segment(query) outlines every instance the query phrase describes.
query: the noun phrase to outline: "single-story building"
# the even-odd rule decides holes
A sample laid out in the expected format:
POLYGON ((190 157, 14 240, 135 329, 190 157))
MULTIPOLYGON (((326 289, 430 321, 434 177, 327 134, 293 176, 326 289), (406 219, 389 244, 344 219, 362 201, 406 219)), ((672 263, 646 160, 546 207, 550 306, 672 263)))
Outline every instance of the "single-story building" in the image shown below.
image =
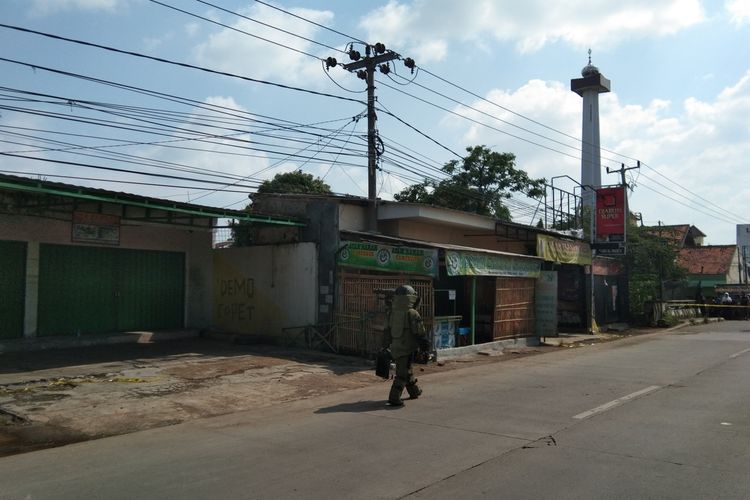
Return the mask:
MULTIPOLYGON (((274 217, 233 210, 227 210, 125 193, 16 176, 0 175, 0 336, 0 340, 89 335, 138 330, 206 329, 212 327, 217 310, 213 292, 221 293, 221 284, 214 284, 213 261, 213 233, 218 220, 229 218, 251 221, 256 224, 298 227, 305 223, 289 217, 274 217)), ((234 292, 241 285, 233 282, 223 290, 234 292)))

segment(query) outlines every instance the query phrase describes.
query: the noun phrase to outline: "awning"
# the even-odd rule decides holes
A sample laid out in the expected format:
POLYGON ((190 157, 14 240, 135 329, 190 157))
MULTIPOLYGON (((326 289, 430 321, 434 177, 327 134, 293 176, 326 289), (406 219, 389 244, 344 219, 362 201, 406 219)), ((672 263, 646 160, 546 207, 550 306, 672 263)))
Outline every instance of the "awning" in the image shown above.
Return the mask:
MULTIPOLYGON (((446 269, 448 276, 491 276, 524 277, 538 278, 540 274, 542 259, 535 256, 531 256, 438 242, 433 242, 380 235, 366 232, 354 231, 341 231, 342 238, 349 236, 375 245, 381 243, 395 247, 406 247, 439 249, 443 251, 445 258, 446 269)), ((428 274, 437 277, 437 268, 433 273, 428 274)))

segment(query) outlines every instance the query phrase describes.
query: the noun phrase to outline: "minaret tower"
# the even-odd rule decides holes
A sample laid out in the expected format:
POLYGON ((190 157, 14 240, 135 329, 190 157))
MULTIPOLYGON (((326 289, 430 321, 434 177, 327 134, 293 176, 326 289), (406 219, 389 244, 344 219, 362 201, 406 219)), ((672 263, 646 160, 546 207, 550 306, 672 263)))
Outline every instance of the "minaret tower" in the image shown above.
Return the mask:
POLYGON ((581 176, 580 181, 583 188, 583 204, 593 210, 595 199, 591 190, 601 186, 601 166, 598 94, 610 91, 610 81, 601 74, 598 68, 591 63, 591 49, 588 50, 588 65, 581 70, 582 78, 571 79, 571 89, 583 98, 582 147, 581 176))

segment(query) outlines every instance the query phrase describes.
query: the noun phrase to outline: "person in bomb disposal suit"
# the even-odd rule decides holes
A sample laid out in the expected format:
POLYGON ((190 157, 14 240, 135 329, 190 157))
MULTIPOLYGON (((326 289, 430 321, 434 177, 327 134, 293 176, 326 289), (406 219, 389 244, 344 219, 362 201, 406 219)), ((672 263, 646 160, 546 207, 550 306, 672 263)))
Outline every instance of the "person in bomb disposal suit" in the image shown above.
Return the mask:
POLYGON ((384 348, 390 347, 391 355, 395 361, 396 371, 388 399, 388 403, 393 406, 404 406, 401 397, 404 387, 412 400, 418 398, 422 393, 412 372, 412 358, 418 350, 429 351, 429 346, 423 321, 417 309, 419 299, 414 288, 408 285, 401 285, 395 290, 388 316, 388 323, 384 333, 384 348))

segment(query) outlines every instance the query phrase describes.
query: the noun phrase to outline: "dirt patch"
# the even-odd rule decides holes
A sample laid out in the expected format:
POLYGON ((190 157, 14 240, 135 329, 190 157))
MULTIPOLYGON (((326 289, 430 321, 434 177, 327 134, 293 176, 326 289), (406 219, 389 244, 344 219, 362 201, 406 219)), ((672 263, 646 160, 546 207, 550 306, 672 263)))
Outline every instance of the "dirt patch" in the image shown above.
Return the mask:
MULTIPOLYGON (((306 351, 280 350, 271 347, 218 345, 206 340, 199 342, 155 346, 153 351, 138 347, 118 346, 120 358, 115 360, 110 352, 102 352, 90 362, 80 348, 75 352, 77 365, 66 364, 66 353, 60 353, 60 361, 55 360, 52 353, 43 353, 44 365, 35 371, 32 357, 14 360, 28 370, 14 369, 13 359, 0 359, 9 368, 0 375, 0 456, 179 423, 194 419, 260 408, 385 382, 375 376, 372 363, 361 358, 306 351)), ((500 355, 470 357, 414 366, 416 376, 471 366, 507 361, 552 351, 554 346, 508 348, 500 355)))

